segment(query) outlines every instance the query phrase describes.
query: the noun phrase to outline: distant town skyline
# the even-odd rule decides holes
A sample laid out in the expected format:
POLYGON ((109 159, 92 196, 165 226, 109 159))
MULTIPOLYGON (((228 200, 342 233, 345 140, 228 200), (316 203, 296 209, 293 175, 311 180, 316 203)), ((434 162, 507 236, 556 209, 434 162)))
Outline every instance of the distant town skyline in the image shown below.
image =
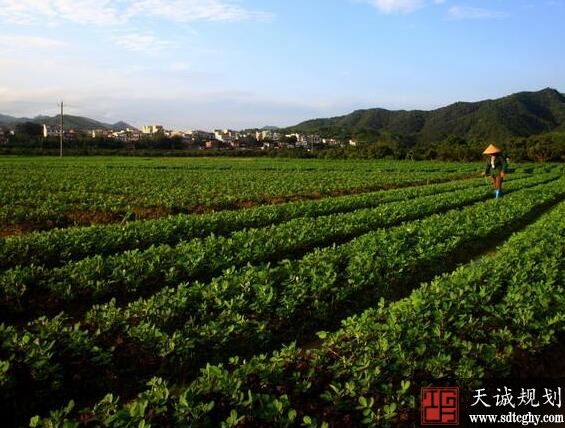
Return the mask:
POLYGON ((496 98, 520 91, 535 91, 548 87, 565 91, 565 58, 561 54, 565 31, 565 0, 294 0, 278 1, 240 0, 0 0, 0 113, 18 116, 57 115, 60 100, 66 103, 66 113, 108 122, 125 121, 138 128, 148 124, 160 124, 169 129, 240 129, 270 126, 287 127, 312 118, 342 115, 361 108, 414 109, 430 110, 457 102, 496 98))

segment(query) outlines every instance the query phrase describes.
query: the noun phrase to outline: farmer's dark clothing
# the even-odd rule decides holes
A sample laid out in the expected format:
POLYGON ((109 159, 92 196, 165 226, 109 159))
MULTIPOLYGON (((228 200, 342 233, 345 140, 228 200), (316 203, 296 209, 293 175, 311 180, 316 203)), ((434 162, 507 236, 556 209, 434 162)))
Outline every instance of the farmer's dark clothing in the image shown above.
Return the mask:
POLYGON ((506 173, 508 166, 505 156, 501 155, 496 156, 491 156, 486 165, 485 170, 485 175, 498 176, 502 172, 506 173))

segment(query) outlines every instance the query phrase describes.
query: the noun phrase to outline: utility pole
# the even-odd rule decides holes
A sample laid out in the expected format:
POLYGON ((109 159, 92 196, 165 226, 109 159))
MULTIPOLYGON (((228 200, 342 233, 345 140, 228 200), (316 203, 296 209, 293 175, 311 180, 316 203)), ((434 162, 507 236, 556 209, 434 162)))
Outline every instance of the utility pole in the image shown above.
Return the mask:
POLYGON ((64 127, 63 116, 63 101, 61 101, 60 106, 61 111, 60 114, 60 158, 64 157, 63 156, 63 138, 64 132, 63 125, 64 127))

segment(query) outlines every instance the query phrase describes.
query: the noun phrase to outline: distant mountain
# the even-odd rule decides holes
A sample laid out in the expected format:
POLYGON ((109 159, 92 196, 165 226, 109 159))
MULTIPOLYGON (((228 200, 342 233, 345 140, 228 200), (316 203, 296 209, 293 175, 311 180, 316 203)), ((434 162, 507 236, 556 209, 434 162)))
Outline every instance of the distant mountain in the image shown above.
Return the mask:
MULTIPOLYGON (((113 124, 109 124, 85 117, 69 115, 64 115, 64 126, 68 129, 81 130, 83 131, 95 129, 112 129, 116 130, 135 129, 132 125, 122 121, 117 122, 113 124)), ((54 127, 59 126, 60 120, 60 115, 53 116, 53 117, 40 115, 33 118, 19 118, 7 115, 0 114, 0 125, 5 125, 9 126, 28 121, 31 122, 41 124, 46 124, 54 127)))
POLYGON ((406 111, 392 111, 378 108, 358 110, 343 116, 305 121, 287 129, 298 132, 318 133, 324 135, 353 133, 367 131, 408 136, 419 142, 428 142, 439 141, 451 136, 479 139, 497 139, 511 137, 525 137, 552 131, 565 131, 565 96, 555 89, 547 88, 537 92, 522 92, 498 99, 475 102, 458 102, 445 107, 429 111, 418 110, 406 111))
POLYGON ((33 119, 23 118, 19 118, 7 115, 1 114, 0 115, 0 125, 5 124, 18 123, 27 121, 31 121, 33 119))
POLYGON ((136 128, 129 124, 123 121, 119 121, 109 126, 113 129, 118 130, 125 130, 129 128, 130 129, 136 129, 136 128))

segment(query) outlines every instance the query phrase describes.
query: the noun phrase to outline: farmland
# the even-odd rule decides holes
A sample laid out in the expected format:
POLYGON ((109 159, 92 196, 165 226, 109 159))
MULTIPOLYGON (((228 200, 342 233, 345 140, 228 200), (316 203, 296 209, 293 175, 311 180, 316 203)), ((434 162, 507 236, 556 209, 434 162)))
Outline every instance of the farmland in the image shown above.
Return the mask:
POLYGON ((519 359, 536 358, 557 342, 565 327, 564 271, 565 227, 565 180, 561 164, 518 164, 505 183, 505 196, 494 201, 490 185, 480 174, 482 164, 468 163, 251 159, 6 158, 0 158, 0 407, 8 425, 124 426, 383 426, 414 422, 417 406, 414 385, 435 380, 515 376, 519 359))

